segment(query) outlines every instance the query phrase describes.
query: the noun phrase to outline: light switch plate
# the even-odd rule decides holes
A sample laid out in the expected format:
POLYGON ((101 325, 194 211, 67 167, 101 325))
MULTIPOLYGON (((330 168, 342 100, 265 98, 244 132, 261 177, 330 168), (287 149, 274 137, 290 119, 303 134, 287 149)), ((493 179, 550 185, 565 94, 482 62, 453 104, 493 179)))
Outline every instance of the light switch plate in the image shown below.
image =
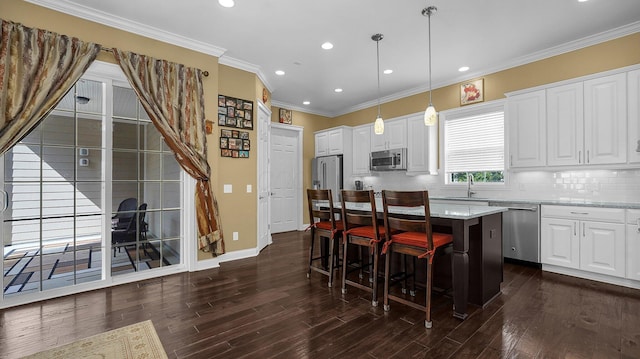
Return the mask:
POLYGON ((233 232, 233 240, 236 241, 238 240, 238 232, 233 232))
POLYGON ((246 191, 247 193, 251 193, 252 191, 252 185, 250 184, 249 183, 246 187, 246 191))
POLYGON ((223 193, 232 193, 232 185, 230 184, 225 184, 223 188, 223 193))

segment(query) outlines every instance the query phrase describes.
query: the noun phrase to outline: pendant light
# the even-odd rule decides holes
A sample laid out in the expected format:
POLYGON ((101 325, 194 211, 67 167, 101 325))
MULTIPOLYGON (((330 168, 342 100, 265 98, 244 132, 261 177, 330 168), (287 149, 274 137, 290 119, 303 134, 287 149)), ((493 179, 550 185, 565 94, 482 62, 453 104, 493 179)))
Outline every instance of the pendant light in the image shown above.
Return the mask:
POLYGON ((430 6, 423 9, 421 14, 428 17, 428 46, 429 68, 429 102, 428 106, 425 111, 424 116, 424 121, 426 126, 435 126, 437 122, 437 113, 432 103, 432 93, 431 70, 432 65, 431 56, 431 15, 436 13, 437 9, 435 6, 430 6))
POLYGON ((379 73, 380 75, 379 56, 379 41, 383 39, 383 34, 375 34, 370 38, 374 41, 376 41, 377 55, 377 93, 378 97, 377 108, 378 112, 377 117, 374 124, 374 132, 376 135, 380 135, 384 133, 384 124, 383 120, 381 116, 380 107, 380 78, 379 73))

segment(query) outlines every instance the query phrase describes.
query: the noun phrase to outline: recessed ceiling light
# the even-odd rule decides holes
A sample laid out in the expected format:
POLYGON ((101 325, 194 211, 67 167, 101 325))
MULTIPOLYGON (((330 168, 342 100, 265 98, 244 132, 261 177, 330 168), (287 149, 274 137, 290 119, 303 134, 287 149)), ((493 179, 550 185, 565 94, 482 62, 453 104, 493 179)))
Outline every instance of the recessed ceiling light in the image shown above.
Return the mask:
POLYGON ((589 0, 587 0, 578 0, 578 2, 585 2, 589 0))
POLYGON ((467 66, 463 66, 459 68, 458 71, 460 72, 464 72, 469 70, 469 67, 467 66))
POLYGON ((276 75, 281 76, 285 75, 285 72, 282 70, 276 70, 275 73, 276 75))
POLYGON ((340 88, 337 88, 333 90, 337 93, 343 92, 342 91, 344 90, 340 88))
POLYGON ((389 74, 393 73, 393 70, 389 69, 387 69, 382 72, 385 74, 389 74))
POLYGON ((235 4, 234 0, 218 0, 218 3, 222 6, 228 8, 230 8, 234 6, 235 4))
POLYGON ((310 103, 310 101, 303 101, 304 106, 305 105, 309 105, 310 103))
POLYGON ((322 44, 321 47, 326 50, 332 49, 334 45, 333 44, 329 42, 326 42, 322 44))

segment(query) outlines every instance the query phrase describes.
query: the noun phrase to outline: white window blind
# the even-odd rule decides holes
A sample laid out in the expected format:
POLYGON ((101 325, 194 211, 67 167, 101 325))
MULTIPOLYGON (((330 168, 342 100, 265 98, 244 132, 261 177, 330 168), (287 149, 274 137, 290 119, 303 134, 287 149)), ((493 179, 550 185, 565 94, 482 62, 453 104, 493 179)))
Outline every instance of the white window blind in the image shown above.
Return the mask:
POLYGON ((504 171, 504 111, 493 112, 446 120, 444 124, 445 140, 445 169, 446 173, 488 171, 504 171))

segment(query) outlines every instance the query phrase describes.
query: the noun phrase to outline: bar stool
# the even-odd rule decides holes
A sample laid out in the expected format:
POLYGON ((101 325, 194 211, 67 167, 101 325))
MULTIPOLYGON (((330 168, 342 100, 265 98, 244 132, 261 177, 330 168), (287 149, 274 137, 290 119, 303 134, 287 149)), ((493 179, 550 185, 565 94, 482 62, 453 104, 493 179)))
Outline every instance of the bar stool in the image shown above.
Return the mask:
POLYGON ((447 246, 452 246, 453 236, 449 234, 432 232, 430 217, 429 197, 427 191, 411 191, 403 192, 382 190, 383 204, 383 215, 386 237, 382 253, 386 254, 385 267, 384 302, 384 310, 389 311, 389 299, 424 311, 426 316, 425 323, 426 328, 432 328, 431 311, 431 297, 433 269, 433 261, 436 251, 440 250, 447 246), (409 255, 426 260, 427 271, 426 273, 425 302, 424 306, 399 296, 392 295, 389 290, 390 280, 390 264, 393 252, 409 255), (424 207, 424 219, 413 216, 407 209, 420 210, 424 207), (389 212, 389 207, 394 207, 393 212, 389 212), (398 207, 404 207, 400 211, 398 207))
MULTIPOLYGON (((372 306, 376 307, 378 304, 377 296, 378 284, 378 269, 380 253, 381 248, 380 243, 384 241, 385 234, 384 227, 378 224, 374 190, 364 191, 343 190, 341 200, 342 219, 344 224, 343 241, 343 258, 342 291, 344 295, 347 291, 346 286, 349 285, 372 293, 372 306), (348 279, 349 258, 348 253, 350 245, 359 246, 358 250, 365 248, 371 257, 371 261, 366 265, 369 269, 369 279, 364 281, 366 284, 348 279)), ((365 266, 359 252, 359 264, 354 268, 360 270, 360 278, 362 281, 362 270, 365 266)))
POLYGON ((332 287, 334 269, 338 269, 339 259, 339 243, 336 239, 342 237, 343 226, 343 222, 334 218, 336 213, 334 209, 332 193, 330 189, 307 189, 307 194, 310 224, 307 230, 311 230, 311 240, 309 254, 309 266, 306 278, 310 278, 312 270, 328 276, 328 287, 332 287), (315 242, 322 237, 325 241, 321 243, 320 256, 314 257, 315 242), (321 268, 312 264, 317 260, 321 260, 321 268), (326 256, 327 248, 329 253, 326 256))

